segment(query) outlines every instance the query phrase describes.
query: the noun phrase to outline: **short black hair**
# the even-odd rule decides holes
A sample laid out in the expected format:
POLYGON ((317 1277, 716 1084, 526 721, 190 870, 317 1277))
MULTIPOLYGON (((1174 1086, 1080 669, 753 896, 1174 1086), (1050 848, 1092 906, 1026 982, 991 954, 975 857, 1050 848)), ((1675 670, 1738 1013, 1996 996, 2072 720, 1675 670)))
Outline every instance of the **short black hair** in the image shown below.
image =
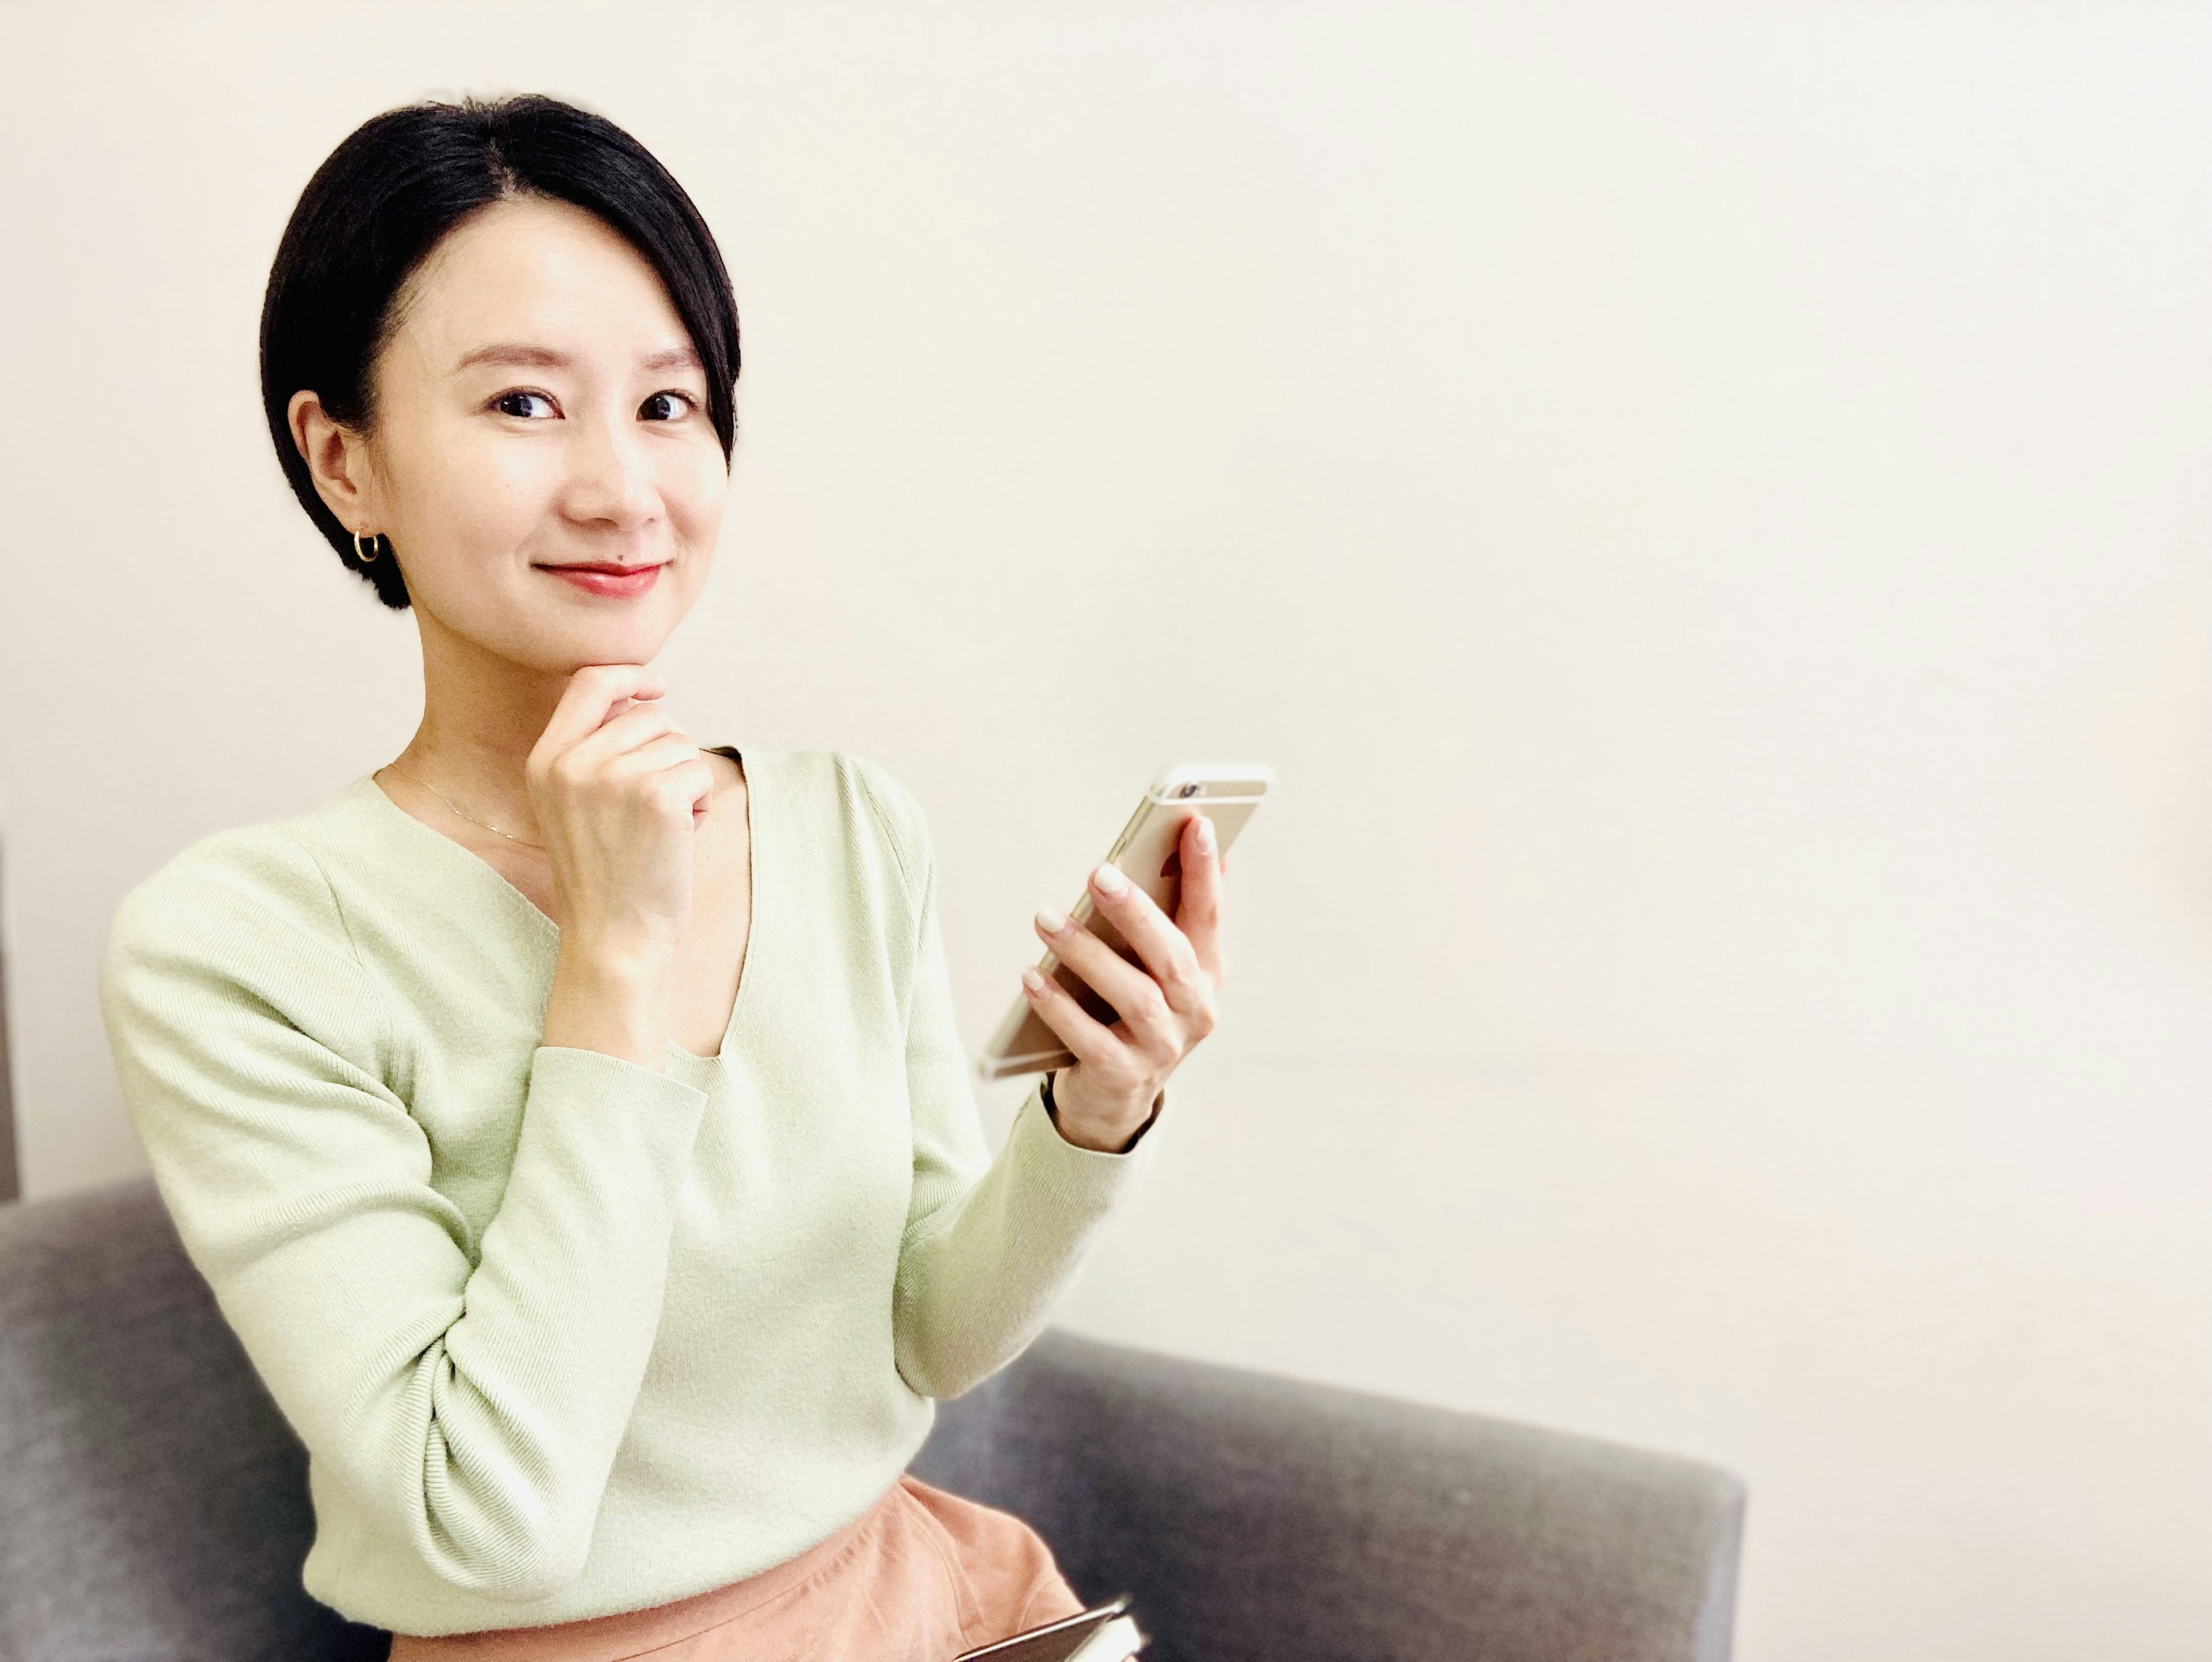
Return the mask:
POLYGON ((728 274, 714 239, 690 198, 642 143, 607 119, 550 96, 529 94, 492 101, 425 102, 387 111, 357 127, 317 169, 291 214, 272 265, 260 322, 260 372, 269 429, 295 496, 340 556, 393 609, 410 605, 405 583, 392 557, 359 561, 351 533, 322 502, 289 429, 289 403, 301 391, 313 391, 334 421, 365 429, 373 419, 373 366, 395 322, 392 304, 401 288, 442 240, 473 214, 500 200, 532 196, 563 201, 593 214, 632 245, 658 273, 704 368, 710 416, 727 461, 734 442, 734 387, 740 368, 738 320, 728 274))

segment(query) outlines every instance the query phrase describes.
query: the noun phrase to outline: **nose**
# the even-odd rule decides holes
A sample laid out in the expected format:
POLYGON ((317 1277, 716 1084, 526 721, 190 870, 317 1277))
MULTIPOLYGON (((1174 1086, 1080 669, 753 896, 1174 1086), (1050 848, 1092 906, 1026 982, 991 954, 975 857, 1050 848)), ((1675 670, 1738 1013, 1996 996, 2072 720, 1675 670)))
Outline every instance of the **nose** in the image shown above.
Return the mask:
POLYGON ((570 521, 604 532, 632 533, 652 522, 659 512, 659 495, 647 458, 629 422, 599 417, 576 422, 571 443, 562 508, 570 521))

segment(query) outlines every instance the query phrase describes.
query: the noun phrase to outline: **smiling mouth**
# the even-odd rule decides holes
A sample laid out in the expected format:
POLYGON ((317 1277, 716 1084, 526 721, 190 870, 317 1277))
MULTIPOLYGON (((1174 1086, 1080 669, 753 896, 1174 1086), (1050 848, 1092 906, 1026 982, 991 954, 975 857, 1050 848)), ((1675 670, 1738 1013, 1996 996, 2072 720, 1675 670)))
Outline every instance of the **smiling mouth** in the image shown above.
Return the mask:
POLYGON ((586 593, 623 598, 633 597, 644 594, 652 587, 667 562, 647 565, 623 565, 604 563, 588 563, 571 564, 541 564, 533 568, 561 579, 586 593))

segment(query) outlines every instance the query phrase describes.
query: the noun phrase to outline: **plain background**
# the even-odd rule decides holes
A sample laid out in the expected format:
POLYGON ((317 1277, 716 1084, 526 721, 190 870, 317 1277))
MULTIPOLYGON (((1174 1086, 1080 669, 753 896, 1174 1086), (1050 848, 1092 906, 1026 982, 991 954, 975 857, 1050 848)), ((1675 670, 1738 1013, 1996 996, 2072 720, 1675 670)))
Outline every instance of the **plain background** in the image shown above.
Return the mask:
MULTIPOLYGON (((1 737, 15 1060, 27 1190, 48 1195, 142 1170, 97 1023, 94 968, 118 896, 197 835, 304 808, 395 752, 416 719, 414 636, 319 544, 281 484, 257 406, 253 332, 269 255, 307 174, 356 121, 422 94, 549 88, 602 108, 652 143, 702 201, 732 259, 747 336, 734 497, 717 577, 669 657, 678 708, 704 741, 856 750, 890 764, 932 814, 948 946, 971 1047, 1010 1001, 1038 903, 1065 904, 1154 769, 1185 757, 1262 757, 1283 783, 1233 861, 1233 965, 1224 1028, 1187 1068, 1149 1184, 1086 1268, 1065 1318, 1089 1333, 1690 1452, 1744 1473, 1753 1496, 1740 1636, 1748 1662, 2204 1659, 2212 1646, 2212 634, 2204 460, 2212 453, 2212 25, 2203 5, 995 5, 22 7, 0 25, 0 475, 6 485, 1 737)), ((980 1092, 995 1132, 1019 1091, 980 1092)))

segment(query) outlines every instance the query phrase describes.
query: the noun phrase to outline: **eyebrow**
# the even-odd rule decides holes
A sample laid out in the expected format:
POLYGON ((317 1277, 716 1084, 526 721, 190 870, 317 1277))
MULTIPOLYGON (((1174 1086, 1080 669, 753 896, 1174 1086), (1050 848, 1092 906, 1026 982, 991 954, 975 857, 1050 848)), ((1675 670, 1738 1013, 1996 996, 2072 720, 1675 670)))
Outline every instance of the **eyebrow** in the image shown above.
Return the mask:
MULTIPOLYGON (((574 362, 568 355, 549 348, 522 343, 502 343, 479 347, 464 355, 455 365, 455 373, 481 364, 530 368, 566 368, 574 362)), ((654 373, 682 368, 704 368, 695 350, 687 344, 652 354, 641 360, 641 368, 654 373)))

